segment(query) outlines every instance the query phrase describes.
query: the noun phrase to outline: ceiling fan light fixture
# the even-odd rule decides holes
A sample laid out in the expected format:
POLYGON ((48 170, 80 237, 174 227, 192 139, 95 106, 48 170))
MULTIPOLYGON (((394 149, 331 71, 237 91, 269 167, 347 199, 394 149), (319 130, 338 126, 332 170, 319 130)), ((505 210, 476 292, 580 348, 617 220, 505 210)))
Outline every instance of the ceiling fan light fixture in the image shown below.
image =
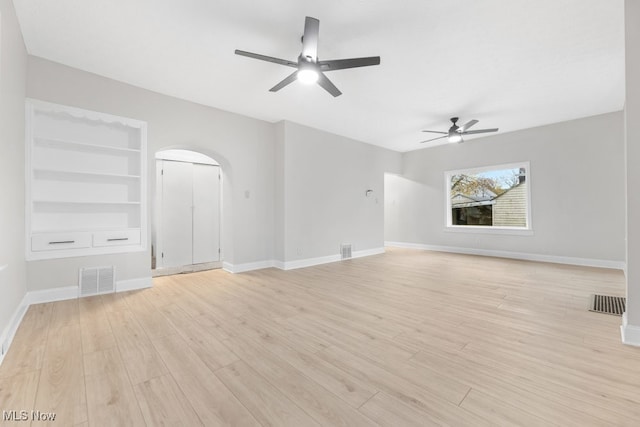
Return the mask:
POLYGON ((438 137, 419 142, 421 143, 425 143, 446 138, 449 143, 460 143, 464 142, 463 135, 474 134, 482 134, 487 133, 496 132, 500 129, 496 128, 473 130, 468 129, 478 123, 478 120, 474 119, 469 121, 461 126, 457 126, 458 117, 452 117, 450 120, 452 125, 447 132, 443 131, 423 130, 422 132, 434 133, 442 135, 438 137))
POLYGON ((305 68, 299 70, 297 74, 297 78, 301 83, 309 85, 317 82, 319 77, 319 72, 311 68, 305 68))
POLYGON ((458 134, 451 134, 453 135, 449 135, 448 140, 451 143, 458 143, 462 142, 462 135, 458 134))
POLYGON ((325 74, 325 72, 337 70, 371 66, 380 64, 380 56, 318 61, 317 53, 319 30, 319 19, 306 16, 305 20, 304 33, 302 39, 302 51, 296 62, 236 49, 234 54, 295 68, 296 70, 273 87, 268 91, 276 92, 287 86, 296 80, 308 85, 316 83, 334 97, 341 96, 341 92, 325 74))

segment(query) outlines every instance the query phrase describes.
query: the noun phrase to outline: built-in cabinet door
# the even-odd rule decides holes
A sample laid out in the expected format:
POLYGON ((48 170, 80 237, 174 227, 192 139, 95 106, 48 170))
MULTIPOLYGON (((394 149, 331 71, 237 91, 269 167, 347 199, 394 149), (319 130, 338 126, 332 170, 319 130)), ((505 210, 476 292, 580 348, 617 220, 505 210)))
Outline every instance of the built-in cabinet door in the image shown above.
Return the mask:
POLYGON ((193 202, 193 169, 191 163, 168 161, 162 161, 162 252, 160 256, 163 267, 174 267, 192 264, 193 228, 192 212, 193 202))
POLYGON ((195 264, 220 261, 219 245, 220 239, 220 190, 219 167, 211 165, 199 164, 193 164, 193 263, 195 264))

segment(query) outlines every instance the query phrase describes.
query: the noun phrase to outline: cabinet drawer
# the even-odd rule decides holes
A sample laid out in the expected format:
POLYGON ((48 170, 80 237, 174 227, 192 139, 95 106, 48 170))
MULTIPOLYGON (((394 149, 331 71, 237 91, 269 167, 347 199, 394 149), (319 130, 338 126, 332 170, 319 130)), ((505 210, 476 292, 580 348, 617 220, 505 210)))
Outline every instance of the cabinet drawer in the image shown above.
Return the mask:
POLYGON ((82 248, 87 248, 91 246, 91 233, 75 232, 71 232, 69 233, 57 233, 35 234, 31 236, 31 247, 32 251, 41 251, 58 250, 82 248))
POLYGON ((139 228, 134 230, 106 231, 97 232, 93 233, 93 246, 96 247, 130 245, 140 244, 140 232, 139 228))

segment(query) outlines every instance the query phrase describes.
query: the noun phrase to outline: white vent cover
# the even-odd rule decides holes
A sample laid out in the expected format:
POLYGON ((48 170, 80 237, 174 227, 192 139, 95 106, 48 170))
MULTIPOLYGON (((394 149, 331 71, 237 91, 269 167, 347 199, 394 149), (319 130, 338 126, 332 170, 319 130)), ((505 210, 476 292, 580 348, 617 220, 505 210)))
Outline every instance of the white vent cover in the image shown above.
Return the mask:
POLYGON ((350 244, 342 244, 340 245, 341 259, 348 259, 352 257, 352 245, 350 244))
POLYGON ((115 292, 115 269, 112 265, 107 267, 99 267, 81 268, 79 271, 79 288, 80 296, 88 296, 115 292))

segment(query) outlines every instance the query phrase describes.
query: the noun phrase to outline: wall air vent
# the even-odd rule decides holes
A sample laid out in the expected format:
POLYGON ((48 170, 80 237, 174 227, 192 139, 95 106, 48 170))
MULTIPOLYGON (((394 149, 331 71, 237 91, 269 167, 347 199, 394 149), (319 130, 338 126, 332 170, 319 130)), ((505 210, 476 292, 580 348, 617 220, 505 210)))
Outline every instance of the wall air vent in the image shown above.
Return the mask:
POLYGON ((352 245, 350 244, 341 244, 340 247, 341 259, 348 259, 352 258, 352 245))
POLYGON ((80 297, 110 293, 115 292, 115 269, 112 265, 107 267, 99 267, 81 268, 79 271, 79 293, 80 297))

